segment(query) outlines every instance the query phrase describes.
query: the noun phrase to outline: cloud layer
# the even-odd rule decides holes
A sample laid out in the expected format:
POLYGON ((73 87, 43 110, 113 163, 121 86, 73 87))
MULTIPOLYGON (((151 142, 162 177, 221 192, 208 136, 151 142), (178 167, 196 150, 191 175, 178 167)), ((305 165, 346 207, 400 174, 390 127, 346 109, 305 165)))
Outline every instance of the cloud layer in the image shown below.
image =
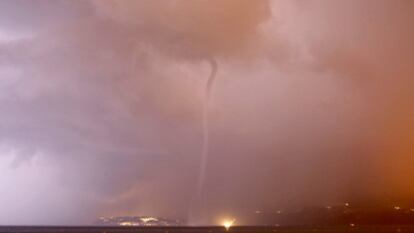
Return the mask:
POLYGON ((99 215, 156 215, 186 218, 195 191, 201 151, 201 120, 203 92, 210 69, 207 59, 215 58, 218 64, 218 76, 212 93, 211 122, 211 151, 208 163, 205 188, 198 223, 213 223, 216 216, 228 214, 244 216, 258 209, 266 210, 353 201, 368 200, 376 203, 411 202, 414 191, 411 179, 413 140, 412 103, 414 38, 411 0, 339 1, 318 0, 308 1, 259 1, 239 0, 155 1, 27 1, 0 1, 0 178, 1 224, 69 224, 90 223, 99 215))

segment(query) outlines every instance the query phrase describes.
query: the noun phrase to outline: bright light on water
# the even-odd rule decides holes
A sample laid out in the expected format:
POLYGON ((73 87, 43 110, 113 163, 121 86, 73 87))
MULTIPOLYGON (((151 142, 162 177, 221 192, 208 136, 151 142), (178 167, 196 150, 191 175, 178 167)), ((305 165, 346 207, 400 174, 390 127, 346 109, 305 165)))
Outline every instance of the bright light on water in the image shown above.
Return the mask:
POLYGON ((227 230, 229 230, 232 225, 234 224, 235 220, 236 219, 230 219, 232 220, 227 219, 225 220, 224 220, 222 224, 225 228, 227 230))

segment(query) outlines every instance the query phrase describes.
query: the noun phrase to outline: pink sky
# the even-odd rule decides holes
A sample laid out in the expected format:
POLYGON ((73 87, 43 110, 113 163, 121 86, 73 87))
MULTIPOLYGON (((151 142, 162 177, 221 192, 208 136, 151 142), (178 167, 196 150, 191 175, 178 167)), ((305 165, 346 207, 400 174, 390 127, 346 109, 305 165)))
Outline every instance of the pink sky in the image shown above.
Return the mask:
POLYGON ((0 224, 85 224, 102 215, 152 215, 187 218, 191 200, 195 194, 201 152, 202 132, 201 121, 203 93, 211 68, 207 60, 214 59, 219 66, 212 93, 210 108, 210 147, 204 191, 196 211, 199 217, 196 223, 212 223, 217 215, 241 215, 262 209, 278 209, 364 200, 376 203, 412 202, 414 191, 413 175, 414 157, 413 113, 414 35, 413 2, 409 0, 290 0, 193 0, 158 0, 37 1, 5 0, 0 2, 0 207, 0 224))

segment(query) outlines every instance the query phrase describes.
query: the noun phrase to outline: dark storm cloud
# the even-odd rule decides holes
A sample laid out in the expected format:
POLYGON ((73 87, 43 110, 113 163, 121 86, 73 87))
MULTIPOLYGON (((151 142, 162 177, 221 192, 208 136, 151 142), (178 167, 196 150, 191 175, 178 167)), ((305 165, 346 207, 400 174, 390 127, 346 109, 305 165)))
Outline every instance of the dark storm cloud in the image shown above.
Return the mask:
POLYGON ((384 196, 400 200, 414 193, 410 181, 412 160, 409 155, 412 150, 411 122, 412 88, 412 3, 408 1, 190 1, 1 1, 0 46, 0 129, 2 181, 4 185, 0 197, 2 223, 88 223, 100 215, 157 215, 185 218, 196 188, 201 146, 201 117, 203 89, 211 68, 205 60, 217 58, 219 71, 212 97, 211 122, 211 149, 207 170, 201 222, 212 223, 217 215, 228 214, 240 215, 260 209, 292 208, 309 204, 327 204, 365 198, 384 200, 384 196), (22 198, 29 201, 18 206, 17 200, 22 198), (23 208, 28 210, 23 216, 19 213, 23 208), (26 193, 23 197, 13 193, 26 193), (395 191, 391 196, 390 187, 395 191))
POLYGON ((92 8, 86 3, 63 0, 59 0, 55 1, 51 0, 38 1, 30 0, 27 1, 23 0, 18 0, 14 1, 0 1, 0 24, 3 30, 8 30, 12 31, 25 30, 33 32, 48 30, 52 25, 57 26, 65 20, 71 19, 74 20, 79 17, 82 17, 91 12, 92 8))

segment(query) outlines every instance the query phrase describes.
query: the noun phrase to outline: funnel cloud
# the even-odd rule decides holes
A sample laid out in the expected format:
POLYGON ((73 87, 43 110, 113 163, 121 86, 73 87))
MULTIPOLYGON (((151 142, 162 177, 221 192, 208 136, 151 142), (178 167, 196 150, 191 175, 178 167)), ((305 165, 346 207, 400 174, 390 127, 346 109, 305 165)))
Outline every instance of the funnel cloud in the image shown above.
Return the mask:
POLYGON ((409 0, 308 0, 193 0, 138 0, 71 0, 2 0, 0 4, 0 187, 0 224, 45 224, 76 225, 93 223, 99 216, 150 215, 188 220, 191 224, 215 224, 219 216, 237 219, 237 224, 250 223, 248 217, 256 211, 293 210, 307 206, 362 202, 376 204, 406 205, 413 204, 414 126, 413 118, 414 54, 413 2, 409 0))

